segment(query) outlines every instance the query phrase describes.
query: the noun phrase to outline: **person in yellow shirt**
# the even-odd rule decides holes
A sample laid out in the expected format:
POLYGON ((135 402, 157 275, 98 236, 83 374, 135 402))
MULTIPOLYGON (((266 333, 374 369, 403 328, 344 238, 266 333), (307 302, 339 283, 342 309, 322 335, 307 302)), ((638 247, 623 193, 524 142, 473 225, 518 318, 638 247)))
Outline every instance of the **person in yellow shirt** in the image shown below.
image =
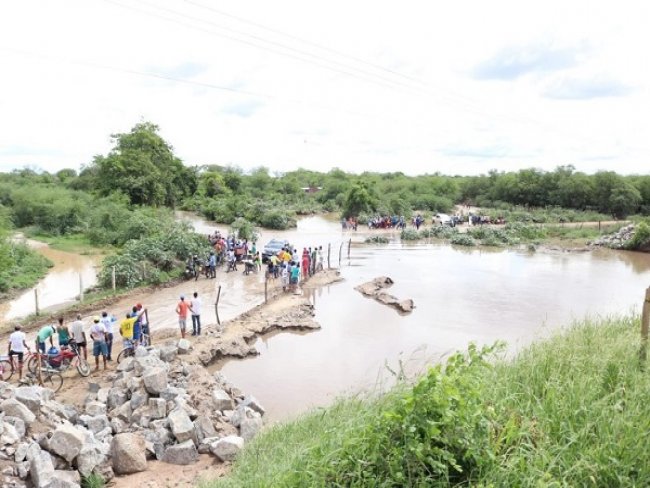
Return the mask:
POLYGON ((124 342, 124 347, 131 347, 132 345, 134 329, 134 325, 138 317, 130 317, 130 314, 127 314, 125 319, 121 321, 119 330, 124 342))

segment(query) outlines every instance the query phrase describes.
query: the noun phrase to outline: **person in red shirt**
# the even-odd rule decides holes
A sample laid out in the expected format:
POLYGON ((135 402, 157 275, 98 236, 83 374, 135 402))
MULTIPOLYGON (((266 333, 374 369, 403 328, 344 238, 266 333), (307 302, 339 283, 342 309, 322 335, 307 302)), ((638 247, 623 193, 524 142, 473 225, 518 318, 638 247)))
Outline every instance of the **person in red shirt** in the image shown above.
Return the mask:
POLYGON ((186 325, 189 308, 189 304, 185 300, 184 295, 180 295, 180 301, 176 308, 176 312, 178 315, 179 325, 181 333, 181 337, 185 338, 186 329, 186 325))

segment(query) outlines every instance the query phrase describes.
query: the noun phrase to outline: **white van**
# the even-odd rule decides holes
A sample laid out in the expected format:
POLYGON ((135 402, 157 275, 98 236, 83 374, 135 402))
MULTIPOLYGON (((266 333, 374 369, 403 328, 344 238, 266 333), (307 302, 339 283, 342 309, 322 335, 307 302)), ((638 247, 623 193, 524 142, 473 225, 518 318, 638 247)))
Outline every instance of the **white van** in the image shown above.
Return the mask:
POLYGON ((442 214, 435 214, 432 220, 433 225, 446 225, 452 227, 455 225, 455 224, 453 220, 449 215, 440 213, 442 214))

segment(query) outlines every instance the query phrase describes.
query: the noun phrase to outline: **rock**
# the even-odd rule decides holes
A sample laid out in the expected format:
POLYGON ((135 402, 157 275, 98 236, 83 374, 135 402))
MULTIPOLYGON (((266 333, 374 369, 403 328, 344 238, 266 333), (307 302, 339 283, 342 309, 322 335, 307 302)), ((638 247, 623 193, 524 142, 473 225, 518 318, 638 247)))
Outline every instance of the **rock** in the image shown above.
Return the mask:
POLYGON ((405 312, 410 312, 415 308, 414 303, 412 299, 407 299, 399 302, 398 301, 397 307, 400 311, 405 312))
POLYGON ((173 346, 164 346, 159 349, 160 357, 161 361, 170 362, 177 358, 177 347, 172 345, 173 346))
POLYGON ((139 390, 132 393, 130 402, 130 406, 133 411, 140 407, 144 405, 148 402, 149 396, 147 392, 143 389, 144 390, 139 390))
POLYGON ((212 422, 208 417, 204 416, 199 416, 194 422, 195 429, 199 443, 205 438, 216 437, 217 433, 212 422))
POLYGON ((147 392, 154 395, 158 395, 164 391, 168 387, 167 378, 167 373, 165 369, 161 368, 156 368, 148 371, 143 375, 144 385, 147 392))
POLYGON ((126 402, 112 410, 109 414, 111 418, 118 418, 128 423, 130 419, 132 413, 132 409, 130 403, 126 402))
POLYGON ((124 390, 117 388, 112 388, 108 391, 107 400, 107 409, 111 410, 125 403, 128 398, 126 393, 124 390))
POLYGON ((70 463, 77 457, 84 443, 84 434, 80 430, 69 424, 61 424, 54 432, 48 443, 48 450, 53 453, 61 457, 70 463))
POLYGON ((87 427, 89 431, 95 434, 107 428, 110 428, 110 423, 106 415, 100 415, 94 416, 82 415, 79 420, 87 427))
POLYGON ((80 474, 87 477, 94 471, 97 466, 107 461, 107 454, 109 454, 108 449, 103 444, 94 440, 86 443, 79 454, 76 461, 76 466, 80 474))
POLYGON ((190 350, 192 347, 190 341, 186 339, 180 339, 178 342, 177 346, 178 350, 178 354, 188 354, 190 350))
POLYGON ((152 369, 161 367, 166 369, 166 363, 162 361, 157 357, 153 355, 147 355, 147 356, 136 358, 134 360, 134 374, 137 376, 142 376, 146 372, 152 369))
POLYGON ((136 358, 139 358, 147 356, 149 353, 145 347, 140 345, 135 350, 135 354, 134 354, 136 358))
POLYGON ((129 474, 143 471, 147 469, 144 440, 141 436, 131 433, 124 433, 114 436, 111 446, 111 453, 113 466, 113 470, 118 474, 129 474))
POLYGON ((80 487, 81 479, 79 474, 77 471, 61 470, 55 470, 53 474, 51 479, 44 485, 44 488, 76 488, 80 487))
POLYGON ((15 399, 22 403, 33 412, 38 412, 43 403, 51 399, 53 393, 51 390, 37 386, 23 386, 15 389, 15 399))
POLYGON ((124 433, 128 429, 128 425, 126 421, 120 418, 113 418, 110 423, 111 428, 114 434, 124 433))
POLYGON ((233 408, 233 402, 229 395, 222 389, 214 389, 211 396, 213 405, 215 410, 221 411, 231 409, 233 408))
POLYGON ((183 397, 186 395, 186 390, 182 388, 169 387, 162 392, 161 391, 160 397, 167 401, 171 401, 175 399, 180 396, 183 397))
POLYGON ((229 416, 229 420, 232 425, 236 427, 240 427, 242 421, 246 418, 253 418, 260 415, 251 408, 244 405, 239 405, 235 411, 229 416))
POLYGON ((169 424, 172 432, 180 444, 181 443, 187 440, 191 440, 196 443, 196 434, 193 423, 187 413, 183 409, 177 408, 172 411, 168 416, 169 424))
POLYGON ((20 463, 24 461, 26 459, 28 450, 29 444, 25 442, 19 443, 14 454, 14 459, 16 463, 20 463))
POLYGON ((257 412, 261 415, 265 415, 265 410, 263 407, 255 397, 251 395, 247 395, 244 399, 241 404, 243 407, 248 407, 257 412))
POLYGON ((95 439, 99 441, 103 441, 113 434, 113 430, 112 432, 112 427, 109 423, 109 425, 100 431, 96 433, 95 434, 95 439))
POLYGON ((128 357, 123 360, 120 363, 117 367, 117 371, 120 372, 126 372, 133 371, 135 362, 135 358, 131 357, 128 357))
POLYGON ((37 488, 44 488, 54 475, 54 466, 50 454, 39 449, 31 458, 29 462, 29 471, 32 483, 37 488))
POLYGON ((244 445, 244 439, 237 436, 228 436, 220 439, 211 445, 210 451, 218 458, 222 461, 232 461, 237 455, 244 445))
POLYGON ((11 425, 15 428, 17 435, 21 438, 25 437, 26 429, 25 422, 20 418, 12 416, 4 416, 4 422, 11 425))
POLYGON ((98 383, 97 383, 92 382, 88 383, 88 391, 92 393, 97 393, 101 387, 102 386, 98 383))
POLYGON ((29 473, 29 462, 24 461, 26 462, 22 462, 17 465, 17 475, 21 480, 25 480, 28 477, 29 473))
POLYGON ((10 424, 4 423, 3 426, 3 430, 0 436, 0 445, 5 445, 3 446, 12 445, 18 443, 21 439, 21 437, 14 426, 10 424))
POLYGON ((166 401, 160 398, 150 398, 148 403, 151 414, 151 419, 161 419, 165 418, 167 414, 166 401))
POLYGON ((355 287, 355 290, 359 291, 364 295, 373 297, 381 290, 390 286, 394 283, 392 279, 388 277, 383 276, 375 278, 371 281, 355 287))
POLYGON ((85 406, 85 411, 87 415, 91 416, 95 416, 99 415, 106 414, 106 405, 98 401, 90 401, 85 406))
POLYGON ((241 421, 240 426, 240 435, 245 441, 249 441, 262 429, 263 425, 262 419, 258 417, 252 418, 246 418, 241 421))
POLYGON ((144 389, 144 381, 142 377, 138 376, 132 376, 127 379, 127 389, 131 392, 144 389))
POLYGON ((110 390, 110 388, 100 388, 97 393, 97 401, 106 404, 108 400, 108 394, 110 390))
POLYGON ((46 402, 40 410, 50 412, 55 415, 61 419, 65 419, 71 423, 76 423, 78 418, 78 412, 76 408, 72 405, 64 404, 51 400, 46 402))
POLYGON ((179 444, 170 446, 165 451, 162 460, 167 463, 181 465, 186 465, 195 463, 198 459, 199 455, 194 443, 190 440, 188 440, 179 444))
POLYGON ((0 411, 4 412, 6 415, 19 418, 23 420, 23 422, 29 425, 37 418, 32 411, 24 404, 12 398, 13 399, 7 399, 0 403, 0 411))

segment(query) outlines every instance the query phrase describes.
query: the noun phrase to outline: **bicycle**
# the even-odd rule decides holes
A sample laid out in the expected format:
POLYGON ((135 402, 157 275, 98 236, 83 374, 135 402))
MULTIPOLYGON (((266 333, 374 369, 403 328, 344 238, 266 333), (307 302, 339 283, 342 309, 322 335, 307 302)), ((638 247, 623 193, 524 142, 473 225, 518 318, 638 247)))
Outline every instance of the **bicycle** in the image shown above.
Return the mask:
MULTIPOLYGON (((46 368, 41 368, 41 382, 43 387, 51 389, 56 393, 60 390, 63 384, 63 376, 56 370, 48 367, 46 368)), ((34 373, 29 372, 23 379, 22 383, 28 386, 39 385, 38 376, 34 373)))
MULTIPOLYGON (((88 377, 92 371, 88 361, 81 357, 78 347, 73 342, 66 348, 62 348, 59 353, 55 355, 41 354, 41 367, 53 369, 63 372, 67 371, 70 366, 74 365, 78 372, 83 377, 88 377)), ((35 373, 38 360, 36 354, 30 356, 27 362, 27 367, 30 373, 35 373)))
MULTIPOLYGON (((124 347, 117 357, 116 360, 118 364, 123 360, 129 357, 133 357, 135 354, 135 350, 136 346, 134 341, 130 340, 126 341, 125 339, 124 343, 124 347)), ((140 345, 147 347, 151 346, 151 339, 150 334, 142 332, 140 338, 140 345)))

